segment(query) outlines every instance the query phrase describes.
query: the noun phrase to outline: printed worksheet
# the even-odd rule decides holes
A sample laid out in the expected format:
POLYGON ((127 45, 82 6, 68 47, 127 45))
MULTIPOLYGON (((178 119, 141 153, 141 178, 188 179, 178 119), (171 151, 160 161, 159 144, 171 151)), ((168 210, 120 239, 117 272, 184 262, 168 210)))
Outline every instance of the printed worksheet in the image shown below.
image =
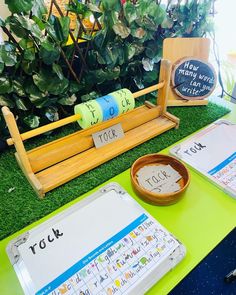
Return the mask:
POLYGON ((48 294, 53 295, 68 294, 66 295, 99 294, 123 294, 128 291, 137 281, 141 279, 144 274, 154 268, 157 262, 176 246, 176 242, 173 237, 156 224, 144 214, 143 214, 121 231, 93 251, 88 254, 80 260, 63 274, 51 282, 36 294, 39 295, 48 294))

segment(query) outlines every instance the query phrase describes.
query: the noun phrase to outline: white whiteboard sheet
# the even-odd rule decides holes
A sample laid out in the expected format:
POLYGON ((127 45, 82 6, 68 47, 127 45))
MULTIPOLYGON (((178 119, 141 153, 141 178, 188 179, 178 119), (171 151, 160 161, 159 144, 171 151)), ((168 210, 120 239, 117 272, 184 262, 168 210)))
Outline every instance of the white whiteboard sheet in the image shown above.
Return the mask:
POLYGON ((116 184, 112 184, 101 191, 87 198, 10 243, 7 251, 26 294, 49 295, 64 294, 68 295, 87 294, 141 294, 183 258, 185 253, 184 247, 120 187, 116 184), (142 282, 142 278, 147 280, 142 282))
POLYGON ((236 198, 236 124, 232 124, 231 122, 224 120, 218 120, 213 124, 192 136, 188 139, 170 150, 171 154, 182 160, 207 177, 227 193, 235 198, 236 198))

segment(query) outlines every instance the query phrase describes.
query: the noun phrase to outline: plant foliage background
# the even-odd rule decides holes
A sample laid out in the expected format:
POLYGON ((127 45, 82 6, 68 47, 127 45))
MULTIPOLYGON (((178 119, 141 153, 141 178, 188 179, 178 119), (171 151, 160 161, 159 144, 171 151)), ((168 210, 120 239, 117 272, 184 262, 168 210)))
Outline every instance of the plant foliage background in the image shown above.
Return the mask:
MULTIPOLYGON (((67 46, 67 42, 70 32, 70 18, 66 16, 54 16, 47 10, 43 0, 4 0, 12 14, 5 20, 0 19, 0 26, 10 39, 0 46, 0 106, 8 106, 16 116, 21 129, 35 128, 39 126, 69 115, 73 112, 73 105, 85 100, 91 99, 123 87, 127 87, 133 91, 154 84, 157 80, 162 52, 162 44, 164 39, 168 37, 202 37, 212 30, 212 8, 215 0, 165 1, 165 5, 158 1, 150 0, 122 1, 116 0, 88 1, 84 4, 75 0, 70 1, 66 8, 69 12, 77 15, 77 26, 75 32, 76 39, 83 38, 87 42, 67 46), (96 21, 93 30, 97 26, 99 30, 96 34, 87 34, 83 29, 83 21, 91 20, 91 16, 96 21)), ((0 136, 6 136, 7 132, 4 121, 0 114, 0 136)), ((56 1, 51 2, 55 5, 56 1)))

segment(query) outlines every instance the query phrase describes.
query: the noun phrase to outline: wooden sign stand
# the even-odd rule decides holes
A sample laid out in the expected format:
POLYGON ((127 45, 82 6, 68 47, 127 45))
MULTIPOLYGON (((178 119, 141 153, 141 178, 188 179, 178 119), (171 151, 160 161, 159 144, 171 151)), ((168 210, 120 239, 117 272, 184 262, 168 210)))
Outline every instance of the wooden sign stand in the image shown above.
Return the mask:
MULTIPOLYGON (((163 58, 169 60, 173 66, 177 60, 187 57, 191 57, 198 58, 207 62, 208 62, 210 47, 210 40, 207 38, 166 38, 163 43, 163 58)), ((208 104, 208 100, 203 99, 201 100, 186 100, 179 98, 171 88, 170 88, 168 101, 167 106, 202 106, 208 104)))
POLYGON ((162 60, 161 67, 159 84, 142 90, 133 94, 134 98, 138 97, 151 92, 155 89, 159 89, 159 96, 156 106, 148 101, 142 106, 134 109, 113 119, 100 123, 84 130, 82 130, 31 150, 27 151, 24 146, 23 141, 27 139, 73 122, 79 119, 79 115, 75 115, 21 134, 20 133, 13 114, 7 107, 3 107, 2 111, 8 127, 11 137, 7 141, 9 145, 14 144, 16 149, 15 155, 19 165, 35 191, 41 198, 47 192, 98 166, 107 161, 164 132, 173 128, 178 128, 179 123, 179 119, 166 111, 168 94, 170 87, 171 63, 166 60, 162 60), (92 134, 112 126, 119 123, 122 125, 125 136, 117 141, 108 144, 100 148, 95 148, 93 143, 92 134))

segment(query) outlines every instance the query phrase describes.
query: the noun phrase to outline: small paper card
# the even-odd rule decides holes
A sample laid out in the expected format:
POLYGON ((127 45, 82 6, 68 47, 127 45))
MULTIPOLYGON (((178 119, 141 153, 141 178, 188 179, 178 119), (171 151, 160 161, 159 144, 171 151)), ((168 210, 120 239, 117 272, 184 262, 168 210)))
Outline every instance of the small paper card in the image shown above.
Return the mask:
POLYGON ((107 128, 93 134, 92 135, 93 140, 96 148, 99 148, 105 145, 115 141, 123 137, 124 137, 124 132, 120 123, 107 128))
POLYGON ((137 180, 140 186, 141 186, 145 189, 154 193, 171 193, 180 190, 180 185, 177 183, 182 177, 178 172, 169 165, 148 165, 150 166, 145 166, 140 169, 137 173, 137 180))

